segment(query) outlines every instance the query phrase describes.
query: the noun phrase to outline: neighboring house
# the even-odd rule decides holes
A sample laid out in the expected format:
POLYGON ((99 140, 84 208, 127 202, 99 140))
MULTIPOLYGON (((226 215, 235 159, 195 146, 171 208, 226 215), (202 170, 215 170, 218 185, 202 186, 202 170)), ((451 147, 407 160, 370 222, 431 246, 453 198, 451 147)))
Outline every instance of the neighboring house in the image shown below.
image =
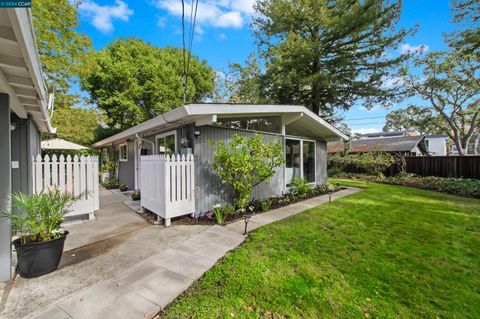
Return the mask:
MULTIPOLYGON (((51 133, 55 130, 51 127, 47 100, 48 96, 44 81, 37 49, 30 10, 25 8, 7 9, 3 7, 0 11, 0 150, 0 213, 10 209, 12 191, 31 193, 33 188, 32 181, 32 157, 40 154, 40 132, 46 132, 51 133)), ((0 281, 10 280, 11 268, 11 232, 10 221, 0 216, 0 281)))
POLYGON ((447 156, 448 154, 448 142, 449 138, 448 135, 426 135, 424 140, 428 155, 435 156, 447 156))
MULTIPOLYGON (((369 138, 354 140, 350 140, 350 153, 383 152, 401 154, 407 156, 421 156, 428 155, 423 136, 403 136, 401 137, 391 137, 387 138, 383 137, 377 138, 369 138)), ((343 152, 345 148, 343 143, 336 142, 334 143, 328 143, 328 153, 336 153, 343 152)))
POLYGON ((418 131, 414 130, 404 130, 400 131, 380 132, 368 133, 360 135, 359 139, 378 138, 386 138, 397 137, 414 136, 418 136, 420 135, 418 131))
MULTIPOLYGON (((472 136, 469 143, 467 147, 467 154, 465 155, 480 155, 480 134, 478 133, 472 136)), ((450 155, 454 155, 458 157, 459 153, 455 144, 454 142, 450 147, 450 155)))
POLYGON ((326 142, 349 138, 303 106, 283 105, 194 104, 180 107, 98 142, 92 146, 102 150, 102 154, 116 152, 118 156, 118 180, 131 188, 142 189, 140 155, 163 154, 193 154, 195 158, 195 210, 197 214, 211 209, 214 204, 223 201, 229 201, 232 194, 211 169, 213 154, 211 142, 229 141, 234 133, 250 137, 256 132, 262 133, 265 141, 280 141, 283 146, 285 163, 275 174, 268 185, 264 183, 255 188, 253 197, 260 198, 283 194, 294 177, 303 178, 312 183, 324 184, 327 178, 326 155, 326 142))
MULTIPOLYGON (((444 156, 448 155, 448 135, 424 135, 424 141, 426 152, 426 154, 423 149, 419 150, 410 150, 409 152, 413 155, 425 155, 440 156, 444 156)), ((407 139, 404 141, 412 141, 415 139, 409 139, 409 137, 420 137, 421 135, 418 131, 414 130, 401 130, 403 131, 381 132, 369 133, 360 135, 358 139, 363 140, 368 139, 391 138, 400 138, 394 143, 398 144, 402 137, 407 139)), ((388 148, 384 145, 392 142, 386 141, 381 142, 382 148, 388 148)), ((360 145, 358 142, 356 145, 360 145)))

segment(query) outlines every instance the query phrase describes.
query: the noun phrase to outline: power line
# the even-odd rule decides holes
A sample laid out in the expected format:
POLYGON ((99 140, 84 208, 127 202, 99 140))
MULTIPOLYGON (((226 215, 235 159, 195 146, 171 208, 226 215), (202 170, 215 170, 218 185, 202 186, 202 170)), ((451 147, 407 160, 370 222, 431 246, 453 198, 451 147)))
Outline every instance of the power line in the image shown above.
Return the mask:
POLYGON ((196 19, 198 8, 198 0, 196 0, 195 5, 193 0, 191 1, 190 18, 189 43, 188 54, 188 60, 186 56, 185 33, 185 4, 184 0, 182 0, 182 37, 183 59, 183 72, 182 76, 183 96, 183 104, 186 105, 186 100, 188 77, 189 67, 192 53, 193 40, 195 29, 196 19))
POLYGON ((182 76, 183 96, 183 103, 185 106, 186 102, 186 62, 185 41, 185 5, 184 0, 182 0, 182 38, 183 58, 183 72, 182 76))
POLYGON ((385 116, 374 116, 376 117, 371 117, 355 118, 346 119, 343 121, 352 121, 363 120, 376 119, 381 118, 385 118, 385 116))

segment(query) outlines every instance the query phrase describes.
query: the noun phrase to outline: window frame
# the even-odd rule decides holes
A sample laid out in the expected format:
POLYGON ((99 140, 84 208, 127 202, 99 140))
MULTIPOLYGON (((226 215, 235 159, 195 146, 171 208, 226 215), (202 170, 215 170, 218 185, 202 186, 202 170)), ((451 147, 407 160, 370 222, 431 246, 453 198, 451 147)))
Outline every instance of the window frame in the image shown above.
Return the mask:
POLYGON ((178 150, 177 139, 177 132, 176 130, 172 130, 167 132, 155 135, 155 154, 158 155, 162 155, 159 151, 159 145, 158 141, 163 138, 166 138, 167 136, 174 135, 175 147, 174 153, 172 154, 176 154, 178 150))
MULTIPOLYGON (((300 141, 300 152, 301 156, 300 163, 300 178, 304 180, 304 172, 303 143, 305 141, 314 143, 314 166, 315 170, 314 175, 314 182, 310 182, 307 184, 312 185, 316 185, 317 162, 316 145, 317 142, 315 140, 306 138, 285 136, 284 139, 284 158, 285 160, 286 152, 286 144, 287 140, 295 140, 300 141)), ((285 189, 290 189, 290 185, 289 187, 286 180, 286 163, 283 165, 284 169, 284 185, 285 189)))
POLYGON ((118 157, 120 162, 127 162, 128 160, 128 143, 121 143, 120 145, 119 143, 119 148, 118 153, 119 151, 119 155, 118 157), (125 153, 126 157, 124 158, 122 158, 122 147, 124 147, 126 148, 126 152, 125 153))

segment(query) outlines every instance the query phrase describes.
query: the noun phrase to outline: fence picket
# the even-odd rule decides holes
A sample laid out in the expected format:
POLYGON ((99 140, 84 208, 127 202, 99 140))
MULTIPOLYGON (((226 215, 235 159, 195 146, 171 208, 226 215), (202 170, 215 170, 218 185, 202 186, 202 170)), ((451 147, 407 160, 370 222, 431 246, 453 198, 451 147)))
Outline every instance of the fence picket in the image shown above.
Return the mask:
POLYGON ((64 193, 66 191, 65 178, 65 159, 63 153, 59 158, 59 188, 60 192, 64 193))
POLYGON ((88 214, 90 219, 94 216, 93 212, 99 208, 98 165, 98 161, 97 157, 74 157, 73 162, 70 154, 66 158, 61 154, 58 158, 55 154, 51 158, 47 155, 43 158, 39 155, 32 159, 32 186, 34 193, 39 193, 45 190, 51 190, 56 187, 60 192, 68 192, 77 195, 83 192, 88 195, 76 201, 72 207, 72 212, 68 213, 67 216, 81 215, 88 214))
POLYGON ((165 219, 165 224, 169 226, 171 218, 183 215, 193 214, 195 211, 194 180, 194 161, 193 156, 177 155, 165 156, 159 155, 141 156, 141 175, 142 187, 141 206, 149 210, 165 219))

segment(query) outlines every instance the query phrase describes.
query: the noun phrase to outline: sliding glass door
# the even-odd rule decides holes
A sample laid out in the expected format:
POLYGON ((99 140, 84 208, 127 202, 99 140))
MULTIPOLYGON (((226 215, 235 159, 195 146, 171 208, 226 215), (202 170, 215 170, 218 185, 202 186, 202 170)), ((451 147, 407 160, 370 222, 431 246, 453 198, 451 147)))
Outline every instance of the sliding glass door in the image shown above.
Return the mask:
POLYGON ((285 176, 287 187, 294 178, 301 178, 301 149, 300 151, 301 145, 301 141, 299 140, 286 139, 285 160, 285 176))
POLYGON ((296 139, 289 139, 287 138, 285 142, 285 178, 286 184, 288 187, 294 178, 301 178, 311 183, 315 182, 315 142, 306 140, 296 139))

